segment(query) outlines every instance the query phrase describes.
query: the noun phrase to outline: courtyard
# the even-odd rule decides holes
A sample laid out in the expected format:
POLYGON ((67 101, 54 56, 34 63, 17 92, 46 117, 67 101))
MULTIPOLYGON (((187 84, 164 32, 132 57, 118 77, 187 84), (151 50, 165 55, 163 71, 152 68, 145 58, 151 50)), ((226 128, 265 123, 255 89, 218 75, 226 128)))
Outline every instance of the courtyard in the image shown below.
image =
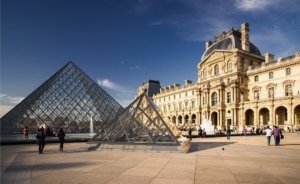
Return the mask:
POLYGON ((281 141, 281 146, 267 146, 265 136, 233 136, 229 141, 224 137, 204 138, 206 139, 194 138, 192 141, 192 146, 189 153, 150 152, 142 151, 126 151, 122 150, 102 151, 98 150, 90 151, 86 151, 90 145, 83 143, 66 143, 64 152, 58 152, 59 145, 50 143, 46 145, 44 154, 38 155, 36 144, 1 146, 1 184, 37 184, 41 183, 48 184, 54 183, 55 184, 65 183, 78 184, 89 183, 128 184, 195 184, 226 183, 230 184, 241 183, 249 183, 278 184, 282 183, 291 184, 300 182, 300 136, 295 133, 291 134, 285 133, 285 139, 281 141))

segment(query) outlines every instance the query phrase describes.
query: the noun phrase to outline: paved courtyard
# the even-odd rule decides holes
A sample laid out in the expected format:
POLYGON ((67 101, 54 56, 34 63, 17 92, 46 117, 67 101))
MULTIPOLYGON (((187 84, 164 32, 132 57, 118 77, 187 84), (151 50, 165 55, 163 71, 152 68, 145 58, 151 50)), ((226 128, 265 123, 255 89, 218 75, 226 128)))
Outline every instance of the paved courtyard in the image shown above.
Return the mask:
POLYGON ((285 138, 282 142, 282 146, 275 147, 272 139, 273 146, 267 146, 265 136, 235 136, 229 141, 224 137, 209 138, 203 139, 193 139, 193 144, 189 153, 146 152, 140 151, 131 152, 118 150, 110 151, 86 151, 88 146, 86 143, 69 143, 65 144, 65 152, 58 152, 59 144, 50 144, 46 145, 44 154, 39 155, 35 145, 21 145, 1 146, 1 184, 66 184, 81 184, 85 183, 110 184, 198 184, 202 183, 206 184, 219 183, 226 184, 245 183, 278 184, 282 183, 287 184, 300 184, 300 136, 296 134, 285 134, 285 138))

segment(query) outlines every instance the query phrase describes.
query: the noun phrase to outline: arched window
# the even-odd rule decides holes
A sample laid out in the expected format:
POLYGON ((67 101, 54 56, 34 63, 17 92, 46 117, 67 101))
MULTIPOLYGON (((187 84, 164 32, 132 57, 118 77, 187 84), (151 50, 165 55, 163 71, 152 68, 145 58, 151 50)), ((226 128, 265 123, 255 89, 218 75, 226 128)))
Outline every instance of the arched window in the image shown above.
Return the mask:
POLYGON ((270 72, 269 75, 269 79, 273 79, 273 72, 270 72))
POLYGON ((216 64, 214 67, 214 72, 215 76, 218 75, 219 75, 219 66, 216 64))
POLYGON ((203 71, 203 79, 206 79, 207 77, 207 70, 205 68, 203 71))
POLYGON ((218 100, 217 95, 217 93, 215 92, 213 93, 212 94, 212 99, 211 104, 212 106, 216 105, 218 100))
POLYGON ((291 69, 290 68, 286 68, 286 75, 290 75, 291 73, 291 69))
POLYGON ((230 61, 228 61, 227 66, 227 72, 232 72, 232 62, 230 61))

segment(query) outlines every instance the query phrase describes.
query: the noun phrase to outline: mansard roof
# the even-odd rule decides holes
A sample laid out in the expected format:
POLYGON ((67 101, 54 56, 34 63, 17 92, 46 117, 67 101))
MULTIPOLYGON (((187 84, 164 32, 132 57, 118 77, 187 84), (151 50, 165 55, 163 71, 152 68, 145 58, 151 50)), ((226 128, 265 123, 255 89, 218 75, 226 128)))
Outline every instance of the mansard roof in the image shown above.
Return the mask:
MULTIPOLYGON (((217 50, 225 50, 242 49, 241 44, 241 35, 240 31, 232 29, 230 31, 226 32, 224 32, 220 35, 215 37, 213 41, 209 43, 212 43, 210 47, 206 50, 202 56, 201 60, 202 60, 214 51, 217 50)), ((250 53, 258 56, 262 56, 260 51, 254 44, 250 42, 249 45, 249 51, 250 53)))

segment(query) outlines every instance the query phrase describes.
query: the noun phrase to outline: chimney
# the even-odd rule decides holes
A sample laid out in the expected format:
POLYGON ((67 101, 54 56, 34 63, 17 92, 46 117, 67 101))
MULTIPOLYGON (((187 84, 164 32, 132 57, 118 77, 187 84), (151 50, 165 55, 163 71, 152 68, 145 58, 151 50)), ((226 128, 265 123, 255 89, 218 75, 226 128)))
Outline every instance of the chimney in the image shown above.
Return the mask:
POLYGON ((207 50, 211 45, 211 41, 207 41, 206 43, 205 41, 205 49, 207 50))
POLYGON ((192 82, 191 80, 186 80, 184 81, 185 85, 186 86, 187 86, 193 83, 192 82))
POLYGON ((270 53, 267 53, 263 56, 265 56, 265 63, 272 63, 274 60, 274 55, 270 53))
POLYGON ((243 23, 241 26, 241 43, 242 49, 249 52, 249 25, 246 21, 246 23, 243 23))

